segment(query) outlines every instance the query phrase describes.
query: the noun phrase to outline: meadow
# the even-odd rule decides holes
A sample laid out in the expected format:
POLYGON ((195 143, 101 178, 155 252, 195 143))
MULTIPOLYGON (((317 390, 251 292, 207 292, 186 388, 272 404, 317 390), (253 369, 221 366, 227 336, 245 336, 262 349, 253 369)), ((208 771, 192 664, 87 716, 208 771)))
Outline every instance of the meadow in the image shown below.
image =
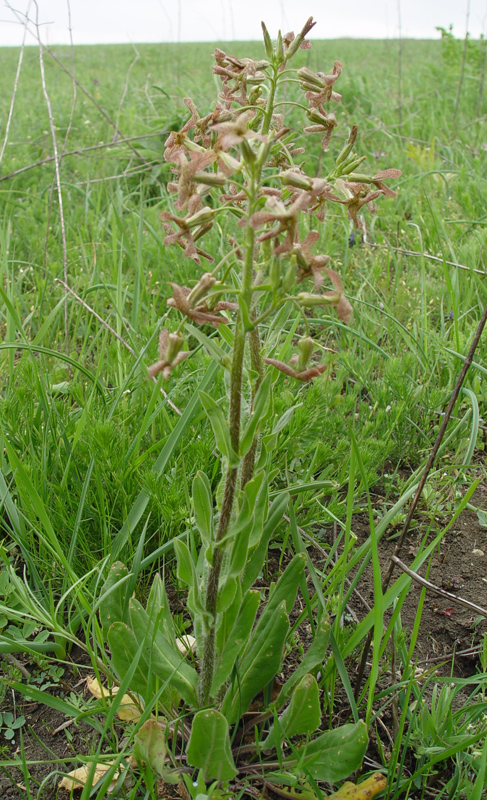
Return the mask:
MULTIPOLYGON (((357 151, 370 175, 394 167, 403 174, 390 183, 398 197, 378 197, 373 215, 364 207, 362 230, 352 224, 343 205, 330 205, 318 227, 320 252, 328 254, 354 310, 350 322, 341 321, 331 306, 315 308, 305 323, 326 371, 308 384, 273 373, 271 410, 266 417, 274 450, 264 469, 268 502, 283 505, 254 583, 265 600, 300 556, 306 562, 284 640, 287 660, 277 676, 284 687, 307 662, 321 709, 315 728, 324 736, 349 724, 351 753, 365 721, 369 739, 361 767, 343 775, 278 759, 257 778, 255 765, 265 760, 258 743, 239 775, 212 783, 212 766, 190 752, 189 769, 179 738, 166 730, 164 766, 142 745, 141 729, 167 705, 164 680, 149 689, 139 716, 125 723, 116 718, 124 691, 142 697, 137 662, 122 675, 112 659, 102 607, 118 596, 121 609, 133 595, 141 605, 155 597, 156 574, 163 574, 175 636, 190 633, 191 588, 181 566, 183 545, 197 562, 204 526, 194 496, 209 487, 218 509, 225 461, 212 417, 197 390, 225 399, 229 386, 222 359, 232 346, 232 335, 187 324, 183 333, 190 356, 167 379, 148 380, 147 368, 156 361, 161 328, 176 325, 169 282, 194 287, 203 268, 165 243, 160 214, 174 208, 171 167, 164 159, 164 142, 189 119, 183 98, 192 97, 202 116, 210 111, 218 90, 210 57, 216 46, 238 58, 265 58, 260 43, 56 47, 40 56, 37 48, 0 50, 0 440, 0 652, 4 656, 0 714, 0 761, 3 797, 47 798, 69 796, 57 783, 65 772, 83 763, 89 767, 81 798, 176 796, 168 769, 184 765, 177 788, 184 798, 227 797, 360 798, 359 789, 339 788, 351 772, 355 784, 374 779, 384 798, 482 798, 487 784, 487 643, 483 610, 487 604, 483 562, 487 521, 484 455, 487 412, 487 344, 481 336, 408 532, 400 558, 451 593, 448 606, 397 568, 389 587, 380 587, 486 303, 487 106, 485 41, 458 41, 446 31, 439 41, 318 41, 295 56, 296 66, 329 73, 336 59, 344 66, 336 87, 342 96, 329 152, 320 149, 320 138, 302 133, 301 110, 292 104, 285 118, 303 152, 303 168, 313 176, 328 175, 354 124, 358 125, 357 151), (28 719, 33 704, 71 722, 53 739, 39 712, 36 725, 28 719), (122 686, 119 699, 87 693, 85 677, 122 686), (326 615, 330 645, 312 665, 308 654, 326 615), (452 593, 478 604, 461 616, 452 593), (372 644, 362 681, 359 664, 370 636, 372 644), (129 569, 109 584, 119 560, 129 569), (94 773, 98 762, 108 765, 106 774, 94 773)), ((305 753, 311 728, 290 725, 290 710, 279 717, 269 682, 257 707, 268 743, 280 728, 281 753, 305 753)), ((288 362, 302 319, 290 303, 264 326, 268 351, 288 362)), ((221 260, 238 228, 228 216, 206 234, 204 248, 221 260)), ((234 759, 249 745, 228 708, 234 759)), ((187 739, 187 712, 178 712, 176 726, 187 739)), ((296 102, 291 85, 283 98, 296 102)))

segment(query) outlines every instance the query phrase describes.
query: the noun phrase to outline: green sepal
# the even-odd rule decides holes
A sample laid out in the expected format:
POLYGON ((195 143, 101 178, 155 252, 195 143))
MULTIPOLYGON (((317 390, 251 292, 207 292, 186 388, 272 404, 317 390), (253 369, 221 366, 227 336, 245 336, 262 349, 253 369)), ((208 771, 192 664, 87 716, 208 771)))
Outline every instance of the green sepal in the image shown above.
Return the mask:
POLYGON ((192 724, 191 733, 186 752, 189 765, 202 770, 205 781, 215 780, 222 781, 229 781, 236 776, 237 772, 232 756, 228 722, 222 714, 214 709, 202 709, 195 714, 192 724))
POLYGON ((223 455, 228 461, 230 468, 234 468, 238 467, 240 461, 239 457, 235 452, 231 444, 229 428, 222 410, 211 396, 205 392, 200 390, 199 397, 208 417, 212 427, 217 447, 223 455))

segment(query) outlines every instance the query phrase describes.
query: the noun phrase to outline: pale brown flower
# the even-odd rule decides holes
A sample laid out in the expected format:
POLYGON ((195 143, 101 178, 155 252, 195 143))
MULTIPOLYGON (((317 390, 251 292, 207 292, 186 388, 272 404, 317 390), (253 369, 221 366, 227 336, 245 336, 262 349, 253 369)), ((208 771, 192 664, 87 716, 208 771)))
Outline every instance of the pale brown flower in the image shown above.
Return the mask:
MULTIPOLYGON (((303 382, 308 382, 314 378, 319 376, 328 368, 324 365, 318 365, 298 371, 292 366, 276 359, 267 358, 263 358, 264 363, 268 364, 273 366, 287 376, 303 382)), ((297 360, 297 356, 293 357, 297 360)))
POLYGON ((315 255, 310 252, 310 248, 319 240, 319 234, 317 231, 310 231, 307 235, 303 242, 295 241, 292 252, 296 257, 298 268, 297 282, 299 283, 308 277, 313 277, 315 291, 319 291, 323 283, 322 271, 326 266, 330 259, 329 255, 315 255))
POLYGON ((266 203, 268 210, 264 210, 256 212, 249 218, 249 223, 252 228, 256 229, 269 222, 278 222, 277 226, 258 237, 258 241, 263 241, 274 238, 277 239, 281 233, 286 233, 286 238, 282 244, 276 244, 274 252, 278 254, 292 251, 297 231, 299 212, 307 208, 310 202, 311 198, 309 194, 304 192, 297 195, 296 199, 288 206, 286 207, 284 203, 276 197, 269 197, 266 203))
POLYGON ((159 360, 148 369, 148 375, 152 378, 161 372, 165 380, 169 379, 173 369, 190 355, 190 351, 182 351, 184 340, 177 334, 170 334, 168 330, 164 329, 160 334, 159 339, 159 360))
POLYGON ((212 324, 215 328, 220 324, 228 324, 228 319, 218 313, 224 310, 234 310, 239 307, 237 304, 224 301, 219 301, 209 310, 206 300, 194 306, 190 301, 190 297, 192 290, 185 286, 181 286, 170 281, 169 285, 173 288, 173 297, 167 300, 168 305, 178 310, 198 325, 207 324, 212 324))
POLYGON ((218 141, 218 146, 224 151, 246 140, 256 139, 262 142, 266 142, 268 138, 266 135, 260 134, 248 127, 248 123, 254 116, 254 111, 248 111, 239 115, 235 120, 218 123, 211 128, 221 134, 218 141))

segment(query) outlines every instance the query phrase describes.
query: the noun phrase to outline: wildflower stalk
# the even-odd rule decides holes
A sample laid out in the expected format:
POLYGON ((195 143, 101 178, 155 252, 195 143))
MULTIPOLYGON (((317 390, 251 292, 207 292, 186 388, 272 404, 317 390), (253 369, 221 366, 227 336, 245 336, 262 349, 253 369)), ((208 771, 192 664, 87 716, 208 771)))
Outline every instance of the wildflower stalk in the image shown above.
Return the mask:
MULTIPOLYGON (((192 114, 180 131, 172 131, 165 144, 165 159, 173 165, 174 181, 168 183, 168 191, 177 195, 173 211, 165 210, 161 216, 166 246, 177 245, 200 266, 202 258, 212 263, 214 257, 200 248, 201 240, 221 215, 237 219, 238 240, 230 239, 231 250, 210 273, 205 271, 192 289, 171 282, 173 296, 166 302, 195 324, 217 327, 229 324, 228 311, 236 311, 231 359, 210 343, 207 350, 230 372, 227 421, 213 398, 206 396, 205 404, 225 466, 223 494, 217 528, 203 522, 199 528, 205 547, 204 569, 198 573, 183 562, 188 554, 181 544, 177 554, 181 577, 191 587, 187 605, 199 616, 198 628, 203 640, 199 654, 198 700, 200 707, 217 703, 221 687, 212 689, 221 655, 221 626, 236 579, 235 561, 245 569, 245 536, 234 549, 230 526, 244 489, 254 476, 260 433, 271 402, 272 380, 268 370, 278 370, 290 378, 305 382, 321 376, 327 367, 313 360, 314 343, 309 334, 307 316, 322 307, 335 306, 339 318, 348 323, 353 309, 344 294, 340 276, 328 266, 329 256, 311 251, 321 238, 318 230, 310 230, 304 238, 299 224, 302 215, 322 223, 327 202, 345 204, 350 220, 359 225, 358 211, 381 195, 394 196, 384 181, 399 175, 399 170, 387 169, 373 175, 355 172, 364 159, 353 152, 358 129, 354 127, 328 178, 309 177, 294 157, 305 150, 296 148, 277 108, 287 104, 303 107, 309 122, 302 133, 322 134, 322 148, 326 150, 338 120, 325 106, 341 101, 333 86, 340 76, 341 64, 336 61, 330 74, 314 73, 306 67, 291 71, 286 67, 298 50, 311 47, 305 37, 315 24, 310 17, 299 34, 279 34, 274 47, 263 23, 267 60, 237 59, 216 48, 214 72, 222 79, 222 89, 215 109, 202 119, 190 97, 183 101, 192 114), (266 355, 266 341, 261 342, 260 324, 288 302, 296 306, 302 318, 300 350, 286 363, 266 355), (278 86, 294 72, 308 105, 278 99, 278 86), (242 397, 247 340, 250 365, 250 416, 242 429, 242 397), (311 277, 314 291, 295 291, 296 285, 311 277), (228 273, 236 267, 240 273, 240 285, 234 286, 228 273), (320 291, 326 275, 332 290, 320 291), (229 570, 224 555, 229 548, 229 570)), ((159 342, 159 360, 148 371, 153 376, 161 372, 166 379, 185 357, 182 323, 175 335, 163 330, 159 342)), ((213 516, 210 482, 199 478, 199 521, 213 516)))

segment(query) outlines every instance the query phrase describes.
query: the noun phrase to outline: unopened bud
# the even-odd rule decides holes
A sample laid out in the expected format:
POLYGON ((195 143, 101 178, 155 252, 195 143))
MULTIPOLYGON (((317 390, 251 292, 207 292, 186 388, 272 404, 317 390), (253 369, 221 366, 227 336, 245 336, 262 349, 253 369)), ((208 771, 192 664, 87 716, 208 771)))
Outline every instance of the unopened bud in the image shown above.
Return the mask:
POLYGON ((311 179, 307 176, 299 173, 292 170, 287 170, 279 175, 280 182, 284 185, 289 185, 299 189, 308 190, 312 189, 313 184, 311 179))
POLYGON ((297 73, 299 80, 307 84, 310 84, 312 89, 316 90, 316 88, 323 89, 326 85, 324 81, 320 77, 314 73, 307 67, 303 67, 299 69, 298 68, 297 73))
POLYGON ((279 29, 278 34, 276 48, 276 63, 279 65, 285 61, 285 57, 283 41, 281 32, 279 29))
POLYGON ((280 259, 275 256, 271 259, 271 263, 269 271, 269 282, 271 286, 274 291, 278 289, 281 285, 281 266, 280 259))
POLYGON ((298 343, 299 352, 298 366, 297 371, 300 372, 304 370, 307 366, 315 348, 315 343, 311 337, 305 337, 300 339, 298 343))
POLYGON ((168 337, 166 352, 164 356, 165 361, 171 365, 178 354, 181 350, 184 344, 184 339, 178 334, 174 333, 170 333, 168 337))
POLYGON ((217 281, 211 273, 204 273, 196 285, 191 291, 187 299, 189 305, 192 308, 196 307, 199 303, 211 289, 217 281))
POLYGON ((226 185, 227 180, 226 176, 222 173, 196 172, 193 177, 193 181, 196 183, 206 185, 213 187, 222 187, 226 185))
POLYGON ((288 266, 284 275, 282 283, 283 290, 287 293, 291 291, 296 281, 296 269, 293 259, 288 266))
POLYGON ((199 225, 206 224, 213 221, 213 218, 216 212, 208 206, 205 206, 193 215, 186 220, 186 227, 190 229, 198 226, 199 225))
POLYGON ((297 299, 302 307, 309 308, 320 305, 338 304, 342 293, 334 292, 329 292, 324 295, 316 295, 311 293, 304 292, 297 294, 297 299))
POLYGON ((253 87, 248 96, 248 101, 250 105, 256 104, 257 102, 260 98, 262 94, 262 89, 260 85, 258 85, 253 87))
POLYGON ((353 148, 357 136, 358 130, 358 126, 354 125, 351 130, 349 138, 347 143, 338 156, 336 162, 337 166, 343 163, 349 156, 353 148))
POLYGON ((342 166, 341 173, 343 175, 347 175, 354 171, 361 163, 366 160, 366 156, 363 156, 352 159, 350 163, 342 166))
POLYGON ((262 29, 266 54, 270 59, 274 55, 273 50, 272 41, 269 33, 266 27, 264 22, 262 20, 261 25, 262 29))
POLYGON ((361 183, 366 183, 370 184, 372 181, 372 177, 362 173, 358 173, 352 172, 346 176, 349 181, 353 181, 361 183))

